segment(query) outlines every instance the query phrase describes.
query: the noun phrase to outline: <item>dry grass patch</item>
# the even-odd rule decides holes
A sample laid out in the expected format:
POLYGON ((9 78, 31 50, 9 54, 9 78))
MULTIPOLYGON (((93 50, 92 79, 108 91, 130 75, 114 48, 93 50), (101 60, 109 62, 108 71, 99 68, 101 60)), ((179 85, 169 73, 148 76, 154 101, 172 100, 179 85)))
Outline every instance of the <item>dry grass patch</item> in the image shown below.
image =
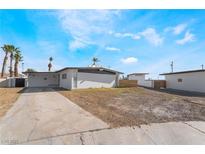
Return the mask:
POLYGON ((150 90, 138 87, 139 88, 125 88, 103 89, 95 89, 77 90, 69 91, 63 90, 59 90, 60 93, 84 109, 101 119, 107 123, 112 127, 128 126, 155 123, 174 121, 184 121, 201 120, 205 120, 205 104, 201 104, 196 102, 205 102, 205 98, 199 97, 190 97, 180 96, 172 94, 150 90))
POLYGON ((12 107, 14 103, 17 99, 20 94, 19 92, 23 89, 21 88, 0 88, 0 117, 1 117, 12 107))

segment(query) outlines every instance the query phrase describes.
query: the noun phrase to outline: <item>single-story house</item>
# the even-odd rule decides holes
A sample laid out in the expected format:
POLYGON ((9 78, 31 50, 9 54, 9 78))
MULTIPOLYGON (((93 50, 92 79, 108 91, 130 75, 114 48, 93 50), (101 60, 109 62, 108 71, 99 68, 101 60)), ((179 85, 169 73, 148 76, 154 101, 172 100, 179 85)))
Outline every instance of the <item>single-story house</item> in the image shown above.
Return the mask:
POLYGON ((147 80, 146 81, 145 76, 149 74, 150 73, 131 73, 133 74, 128 74, 127 77, 128 80, 137 80, 138 81, 138 85, 140 86, 147 87, 154 87, 154 84, 152 80, 147 80))
POLYGON ((150 74, 148 73, 131 73, 133 74, 128 74, 128 77, 127 75, 128 80, 137 80, 138 85, 144 87, 159 89, 167 87, 166 86, 166 81, 164 80, 155 80, 147 79, 145 78, 147 74, 150 74))
POLYGON ((166 84, 167 88, 174 89, 189 91, 197 92, 201 92, 205 93, 205 70, 201 69, 202 70, 193 70, 187 71, 175 72, 159 74, 165 76, 166 84))
POLYGON ((27 87, 61 87, 67 89, 74 89, 93 88, 102 88, 102 87, 106 88, 117 87, 119 83, 119 77, 122 73, 117 71, 101 67, 67 67, 60 70, 53 72, 24 72, 24 74, 27 74, 28 78, 27 83, 27 87))
POLYGON ((148 73, 131 73, 133 74, 128 74, 127 76, 128 80, 133 80, 144 81, 145 79, 145 75, 150 74, 148 73))

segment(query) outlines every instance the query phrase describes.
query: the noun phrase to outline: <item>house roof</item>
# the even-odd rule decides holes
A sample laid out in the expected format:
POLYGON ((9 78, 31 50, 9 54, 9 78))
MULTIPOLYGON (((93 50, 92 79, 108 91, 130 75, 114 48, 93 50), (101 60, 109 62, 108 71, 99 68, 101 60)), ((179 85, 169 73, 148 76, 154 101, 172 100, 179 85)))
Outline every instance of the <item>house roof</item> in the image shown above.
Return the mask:
POLYGON ((102 67, 66 67, 64 68, 54 72, 23 72, 23 74, 34 73, 58 73, 65 70, 70 69, 77 69, 82 72, 87 72, 85 71, 90 72, 92 73, 93 72, 94 74, 94 71, 104 71, 112 73, 117 73, 122 74, 124 73, 120 72, 106 68, 102 67))
POLYGON ((150 73, 130 73, 132 74, 128 74, 128 76, 133 75, 146 75, 150 73))
POLYGON ((22 72, 23 74, 34 73, 57 73, 55 72, 46 72, 48 71, 40 72, 31 72, 25 71, 27 72, 22 72))
POLYGON ((178 72, 164 73, 159 75, 169 75, 178 74, 191 73, 201 72, 205 72, 205 70, 203 69, 199 69, 201 70, 196 70, 182 71, 178 72))
POLYGON ((85 70, 90 71, 88 70, 93 71, 105 71, 113 73, 117 73, 122 74, 124 73, 120 72, 110 69, 102 67, 66 67, 62 69, 61 69, 55 72, 59 72, 69 69, 77 69, 81 71, 87 71, 85 70))

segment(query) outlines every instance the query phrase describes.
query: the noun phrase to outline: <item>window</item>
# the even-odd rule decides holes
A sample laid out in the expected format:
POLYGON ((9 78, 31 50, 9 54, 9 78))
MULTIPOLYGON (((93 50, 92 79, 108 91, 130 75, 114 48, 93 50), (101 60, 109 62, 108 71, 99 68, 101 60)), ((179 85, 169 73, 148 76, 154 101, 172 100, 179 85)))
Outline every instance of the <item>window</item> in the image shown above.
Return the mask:
POLYGON ((45 80, 47 80, 46 76, 44 79, 45 80))
POLYGON ((182 79, 180 78, 179 77, 178 82, 182 82, 182 79))
POLYGON ((67 79, 67 74, 62 74, 62 79, 67 79))

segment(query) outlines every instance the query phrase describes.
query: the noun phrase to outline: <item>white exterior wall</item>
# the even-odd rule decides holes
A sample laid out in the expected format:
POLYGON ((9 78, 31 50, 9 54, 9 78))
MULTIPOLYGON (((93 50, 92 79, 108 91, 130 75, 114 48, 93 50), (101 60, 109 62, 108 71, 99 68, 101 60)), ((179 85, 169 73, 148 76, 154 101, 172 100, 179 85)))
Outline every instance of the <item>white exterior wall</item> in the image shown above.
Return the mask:
POLYGON ((108 88, 115 87, 116 85, 116 83, 118 79, 118 75, 106 74, 87 73, 78 72, 77 75, 77 89, 92 88, 108 88))
POLYGON ((8 80, 6 78, 2 78, 1 80, 0 78, 0 87, 8 87, 8 80))
POLYGON ((205 72, 196 72, 192 73, 176 74, 169 75, 165 75, 165 76, 167 87, 168 88, 181 90, 192 91, 201 92, 205 92, 205 72), (182 79, 182 82, 178 82, 178 79, 182 79))
POLYGON ((153 82, 155 81, 151 80, 145 80, 143 81, 138 81, 138 85, 142 86, 147 87, 153 88, 154 87, 154 83, 153 82))
POLYGON ((143 74, 141 75, 130 75, 128 76, 128 80, 137 80, 138 81, 138 85, 141 86, 153 88, 154 85, 152 80, 145 80, 145 75, 143 74))
POLYGON ((60 74, 60 78, 59 82, 60 80, 59 87, 61 87, 67 89, 71 89, 69 90, 73 89, 73 74, 77 72, 77 70, 67 70, 63 71, 58 74, 60 74), (64 74, 67 74, 67 78, 65 79, 62 78, 63 73, 64 74))
POLYGON ((58 75, 55 73, 30 73, 28 77, 28 85, 26 86, 31 87, 57 87, 58 85, 58 75), (46 78, 47 80, 44 79, 46 78))
POLYGON ((144 81, 145 79, 145 75, 129 75, 128 78, 128 80, 138 80, 138 83, 140 81, 144 81))
POLYGON ((8 87, 11 87, 9 88, 14 87, 15 87, 16 82, 14 81, 16 81, 15 78, 9 77, 7 78, 8 82, 8 87))

